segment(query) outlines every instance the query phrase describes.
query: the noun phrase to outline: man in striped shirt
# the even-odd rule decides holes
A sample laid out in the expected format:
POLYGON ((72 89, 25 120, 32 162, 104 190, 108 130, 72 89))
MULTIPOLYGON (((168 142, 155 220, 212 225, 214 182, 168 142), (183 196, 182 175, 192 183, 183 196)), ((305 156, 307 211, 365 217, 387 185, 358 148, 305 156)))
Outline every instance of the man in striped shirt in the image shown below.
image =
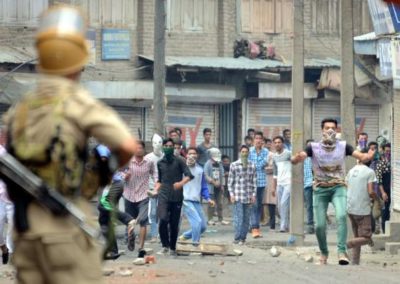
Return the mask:
POLYGON ((145 252, 143 249, 147 231, 148 217, 149 199, 147 191, 149 190, 149 179, 151 175, 156 180, 158 180, 156 166, 152 160, 148 159, 144 159, 145 149, 145 145, 143 141, 138 141, 137 151, 134 156, 130 161, 123 194, 125 202, 125 211, 136 219, 136 223, 140 223, 139 246, 138 258, 144 258, 145 252))

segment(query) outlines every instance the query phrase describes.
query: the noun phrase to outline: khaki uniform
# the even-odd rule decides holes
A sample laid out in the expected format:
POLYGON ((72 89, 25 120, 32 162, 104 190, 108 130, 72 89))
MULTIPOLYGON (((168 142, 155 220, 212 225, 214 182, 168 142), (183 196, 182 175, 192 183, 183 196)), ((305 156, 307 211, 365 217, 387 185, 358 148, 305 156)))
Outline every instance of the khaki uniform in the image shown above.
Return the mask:
MULTIPOLYGON (((28 207, 28 218, 29 228, 27 232, 15 234, 15 250, 13 258, 13 262, 17 270, 17 282, 33 284, 40 283, 72 283, 76 284, 85 283, 102 283, 101 256, 97 244, 86 235, 67 217, 56 217, 37 203, 33 201, 28 207)), ((59 114, 61 118, 63 135, 70 138, 79 149, 84 149, 86 143, 89 136, 93 136, 113 150, 118 148, 125 141, 131 137, 128 129, 115 112, 95 99, 77 84, 69 80, 61 78, 47 78, 39 80, 36 90, 27 96, 6 114, 5 119, 6 125, 11 125, 11 138, 24 136, 29 145, 47 144, 53 135, 51 127, 46 127, 49 123, 50 108, 55 106, 49 102, 53 99, 62 98, 62 110, 59 114), (21 116, 17 114, 18 107, 22 105, 27 106, 29 110, 24 118, 25 127, 21 128, 17 123, 21 116)), ((90 215, 91 210, 84 191, 79 197, 72 197, 77 193, 60 191, 47 174, 41 172, 39 167, 37 174, 65 196, 69 198, 85 212, 90 215)), ((96 226, 95 222, 91 225, 96 226)))

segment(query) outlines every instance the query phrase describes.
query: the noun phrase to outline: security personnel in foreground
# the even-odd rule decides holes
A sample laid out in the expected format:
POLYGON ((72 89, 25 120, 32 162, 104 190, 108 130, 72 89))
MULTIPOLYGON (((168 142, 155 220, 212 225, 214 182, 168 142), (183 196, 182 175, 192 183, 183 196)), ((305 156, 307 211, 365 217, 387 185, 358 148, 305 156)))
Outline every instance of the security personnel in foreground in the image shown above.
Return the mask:
MULTIPOLYGON (((85 39, 86 23, 77 9, 67 6, 57 6, 44 13, 36 38, 36 46, 39 57, 38 69, 41 74, 34 89, 20 100, 5 116, 8 134, 8 149, 10 153, 53 188, 75 203, 86 213, 90 215, 91 209, 87 200, 96 194, 97 186, 87 181, 86 150, 87 140, 91 135, 109 147, 117 156, 119 165, 125 164, 135 152, 136 141, 130 134, 128 129, 115 112, 90 96, 78 83, 81 72, 88 58, 88 51, 85 39)), ((25 202, 26 206, 25 216, 28 226, 25 230, 17 230, 15 237, 15 248, 13 262, 17 270, 17 282, 33 284, 40 283, 72 283, 76 284, 101 283, 102 279, 100 251, 94 241, 86 235, 67 217, 54 216, 46 209, 34 201, 19 200, 19 196, 13 196, 16 203, 25 202)))

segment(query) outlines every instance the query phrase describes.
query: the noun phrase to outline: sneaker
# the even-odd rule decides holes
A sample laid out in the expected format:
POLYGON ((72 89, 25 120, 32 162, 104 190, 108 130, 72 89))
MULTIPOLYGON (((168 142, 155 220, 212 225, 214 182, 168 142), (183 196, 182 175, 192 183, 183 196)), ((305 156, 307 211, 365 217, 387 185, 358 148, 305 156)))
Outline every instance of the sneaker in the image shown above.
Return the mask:
POLYGON ((349 260, 347 253, 339 253, 338 257, 338 261, 339 265, 348 265, 350 261, 349 260))
POLYGON ((158 252, 156 253, 159 255, 164 255, 168 254, 169 250, 170 252, 169 248, 165 247, 164 247, 158 252))
POLYGON ((213 225, 215 225, 215 222, 211 220, 206 223, 210 226, 213 225))
POLYGON ((176 257, 177 255, 177 254, 176 250, 172 250, 172 248, 169 252, 170 256, 172 256, 176 257))
POLYGON ((138 258, 144 258, 146 254, 146 251, 144 249, 140 249, 138 253, 138 258))
POLYGON ((238 244, 239 245, 241 246, 245 244, 245 240, 240 240, 238 244))
POLYGON ((215 224, 217 226, 221 225, 221 222, 220 221, 216 221, 215 224))
POLYGON ((236 245, 239 244, 240 241, 238 240, 234 240, 233 243, 234 244, 236 245))
POLYGON ((149 242, 152 243, 157 243, 157 239, 158 241, 157 237, 152 237, 149 242))
POLYGON ((186 241, 190 239, 191 238, 187 238, 185 235, 181 234, 183 235, 179 236, 178 240, 181 241, 186 241))
POLYGON ((221 223, 223 225, 228 225, 231 223, 228 221, 222 220, 221 223))
POLYGON ((104 257, 105 260, 114 260, 118 259, 121 255, 120 253, 110 252, 108 252, 104 257))

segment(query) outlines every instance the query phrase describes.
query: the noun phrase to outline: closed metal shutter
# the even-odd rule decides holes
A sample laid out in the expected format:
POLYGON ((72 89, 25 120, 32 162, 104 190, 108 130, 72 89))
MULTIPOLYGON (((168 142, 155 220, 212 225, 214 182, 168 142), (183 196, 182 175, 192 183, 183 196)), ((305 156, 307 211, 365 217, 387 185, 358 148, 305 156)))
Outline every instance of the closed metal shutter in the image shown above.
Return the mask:
POLYGON ((394 210, 400 211, 400 123, 398 123, 400 120, 400 95, 398 90, 393 93, 393 121, 396 122, 393 126, 393 137, 392 154, 393 152, 392 165, 393 168, 392 173, 392 205, 394 210))
MULTIPOLYGON (((356 123, 357 133, 364 132, 368 133, 370 141, 375 140, 379 133, 379 105, 356 104, 356 123)), ((320 141, 321 135, 321 129, 320 124, 323 118, 334 118, 338 120, 340 128, 340 101, 315 100, 313 104, 313 138, 320 141)))
POLYGON ((263 99, 251 98, 248 104, 246 129, 251 128, 258 130, 263 132, 265 137, 272 138, 278 135, 282 135, 282 131, 287 128, 290 128, 291 122, 291 100, 281 100, 263 99))
POLYGON ((144 126, 143 117, 144 109, 142 108, 127 107, 119 106, 113 106, 112 108, 118 113, 123 120, 128 126, 131 132, 135 137, 139 137, 139 132, 142 136, 139 138, 143 139, 144 131, 144 126))
MULTIPOLYGON (((166 124, 167 132, 173 128, 178 127, 182 129, 182 138, 186 143, 187 146, 195 146, 203 142, 203 128, 210 128, 212 131, 212 142, 217 145, 219 144, 219 124, 218 105, 189 104, 187 103, 173 103, 167 106, 167 120, 166 124)), ((146 141, 151 141, 153 133, 154 118, 152 109, 146 109, 146 122, 145 126, 146 130, 146 141)))

